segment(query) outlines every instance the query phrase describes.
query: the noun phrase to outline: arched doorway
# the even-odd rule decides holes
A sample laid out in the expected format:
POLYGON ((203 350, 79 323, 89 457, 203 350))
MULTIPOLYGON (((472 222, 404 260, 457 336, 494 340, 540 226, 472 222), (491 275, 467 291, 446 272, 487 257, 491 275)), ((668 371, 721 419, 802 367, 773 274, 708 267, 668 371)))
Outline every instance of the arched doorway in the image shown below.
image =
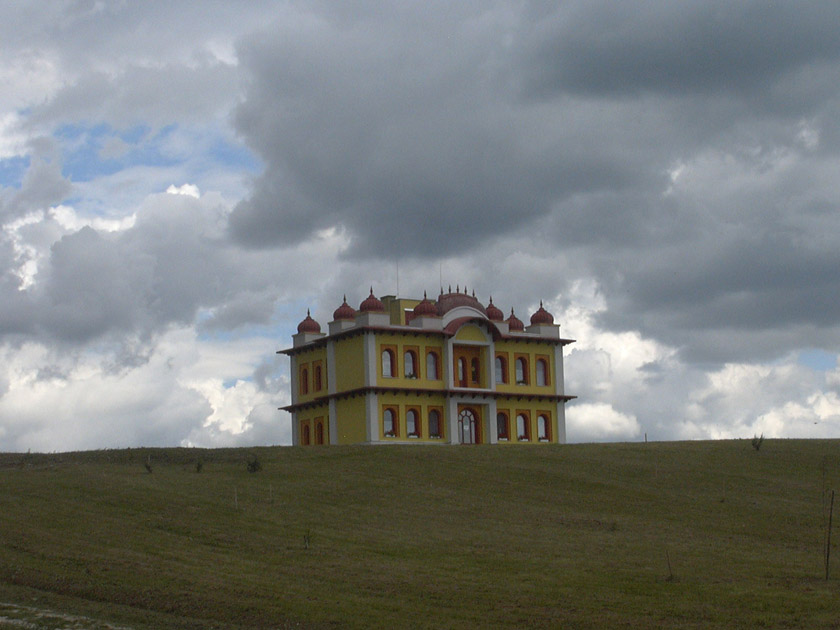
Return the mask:
POLYGON ((471 407, 460 407, 458 417, 458 435, 461 444, 476 444, 481 442, 480 428, 480 418, 477 410, 471 407))

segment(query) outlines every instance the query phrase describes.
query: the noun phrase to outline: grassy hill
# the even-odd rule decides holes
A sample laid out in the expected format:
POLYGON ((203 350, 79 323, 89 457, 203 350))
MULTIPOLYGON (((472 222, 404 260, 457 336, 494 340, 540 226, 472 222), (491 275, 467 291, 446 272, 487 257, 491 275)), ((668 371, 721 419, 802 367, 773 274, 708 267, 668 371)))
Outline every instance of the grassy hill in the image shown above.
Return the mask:
MULTIPOLYGON (((746 441, 516 447, 397 447, 264 448, 239 450, 141 449, 48 455, 0 454, 0 628, 16 627, 136 628, 483 627, 838 628, 840 591, 840 553, 834 551, 833 576, 825 581, 826 491, 840 487, 840 441, 767 440, 758 452, 746 441), (248 472, 248 458, 260 461, 261 472, 248 472)), ((840 526, 840 496, 834 520, 840 526)))

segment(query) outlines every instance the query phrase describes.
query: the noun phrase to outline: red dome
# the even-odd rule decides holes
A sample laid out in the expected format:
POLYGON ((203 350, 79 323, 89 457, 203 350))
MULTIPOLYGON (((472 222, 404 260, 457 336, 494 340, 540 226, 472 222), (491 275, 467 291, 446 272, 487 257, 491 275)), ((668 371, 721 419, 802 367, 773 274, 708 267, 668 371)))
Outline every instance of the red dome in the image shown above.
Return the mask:
POLYGON ((334 311, 333 316, 334 321, 341 320, 354 320, 356 315, 356 311, 350 306, 348 304, 346 300, 346 296, 345 294, 342 304, 334 311))
POLYGON ((514 313, 513 309, 511 309, 511 314, 507 321, 510 331, 524 331, 524 326, 523 322, 516 317, 514 313))
POLYGON ((361 312, 384 312, 385 308, 383 303, 379 299, 375 297, 371 288, 369 297, 364 300, 360 305, 359 310, 361 312))
POLYGON ((541 324, 554 324, 554 319, 552 314, 544 309, 541 300, 539 310, 537 311, 531 316, 530 321, 532 325, 541 324))
POLYGON ((320 333, 321 331, 320 326, 317 321, 311 318, 309 310, 307 310, 307 315, 305 319, 301 321, 297 328, 298 333, 320 333))
POLYGON ((429 301, 425 292, 424 293, 424 299, 414 307, 413 312, 415 317, 424 316, 430 316, 434 317, 438 316, 436 305, 429 301))
POLYGON ((503 321, 504 317, 502 311, 494 305, 491 296, 490 301, 486 309, 487 317, 492 321, 503 321))
POLYGON ((461 306, 465 306, 473 308, 486 315, 485 308, 476 298, 465 293, 456 292, 454 293, 440 294, 436 304, 437 314, 441 316, 445 315, 448 311, 461 306))

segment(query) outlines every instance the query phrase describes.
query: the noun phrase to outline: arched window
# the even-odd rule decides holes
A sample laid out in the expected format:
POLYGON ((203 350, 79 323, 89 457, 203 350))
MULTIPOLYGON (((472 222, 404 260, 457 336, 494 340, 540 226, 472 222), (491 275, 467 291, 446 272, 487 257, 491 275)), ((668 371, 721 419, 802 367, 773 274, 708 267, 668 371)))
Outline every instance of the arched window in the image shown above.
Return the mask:
POLYGON ((308 368, 302 368, 300 375, 300 390, 301 394, 307 394, 309 389, 308 382, 308 368))
POLYGON ((517 439, 520 441, 526 441, 530 440, 529 429, 529 425, 528 418, 523 414, 518 414, 516 419, 517 423, 517 439))
POLYGON ((428 417, 429 425, 429 436, 432 438, 441 438, 440 413, 436 410, 431 410, 428 417))
POLYGON ((323 423, 319 420, 315 425, 315 444, 320 445, 324 444, 324 434, 323 423))
POLYGON ((426 378, 430 380, 437 380, 440 378, 438 372, 438 364, 437 357, 436 353, 432 352, 428 352, 426 359, 426 378))
POLYGON ((315 391, 320 391, 322 388, 322 369, 320 365, 316 365, 314 369, 314 387, 315 391))
POLYGON ((467 387, 466 378, 466 361, 463 357, 459 357, 457 363, 457 369, 458 385, 461 387, 467 387))
POLYGON ((497 356, 495 359, 495 375, 496 383, 507 383, 507 367, 505 358, 501 356, 497 356))
POLYGON ((302 427, 301 434, 301 445, 310 445, 310 429, 308 423, 304 423, 302 427))
POLYGON ((395 411, 390 408, 384 410, 383 419, 383 432, 386 437, 394 437, 398 435, 397 418, 395 411))
POLYGON ((420 435, 419 417, 415 409, 409 409, 406 413, 406 429, 408 437, 419 437, 420 435))
POLYGON ((550 424, 548 419, 546 415, 542 414, 538 416, 537 426, 538 430, 538 437, 539 441, 550 441, 551 437, 550 430, 550 424))
POLYGON ((548 373, 546 360, 542 359, 538 359, 536 363, 536 384, 539 386, 547 386, 547 373, 548 373))
POLYGON ((383 376, 388 377, 395 377, 395 364, 393 351, 389 349, 382 350, 382 370, 383 376))
POLYGON ((516 378, 516 383, 520 385, 524 385, 528 383, 528 371, 527 360, 522 357, 518 357, 515 362, 516 378))
POLYGON ((406 351, 404 354, 404 362, 405 376, 411 378, 417 378, 416 365, 416 357, 414 351, 406 351))
POLYGON ((472 358, 471 363, 471 380, 474 385, 478 385, 480 382, 480 363, 478 358, 472 358))
POLYGON ((497 436, 499 440, 503 440, 507 441, 509 438, 509 428, 508 417, 506 413, 498 412, 497 415, 497 436))

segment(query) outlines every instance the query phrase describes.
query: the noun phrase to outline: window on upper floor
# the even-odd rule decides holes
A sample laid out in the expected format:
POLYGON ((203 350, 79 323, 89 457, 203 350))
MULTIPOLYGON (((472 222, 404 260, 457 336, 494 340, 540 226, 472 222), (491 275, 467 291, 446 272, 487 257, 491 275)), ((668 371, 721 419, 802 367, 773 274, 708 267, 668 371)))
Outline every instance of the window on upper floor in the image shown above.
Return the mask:
POLYGON ((550 423, 548 418, 546 414, 539 414, 537 421, 538 437, 539 441, 550 441, 551 439, 550 423))
POLYGON ((411 350, 404 352, 404 364, 405 376, 408 378, 417 378, 417 362, 416 353, 411 350))
POLYGON ((475 357, 471 359, 471 381, 474 386, 479 386, 480 382, 480 363, 479 359, 475 357))
POLYGON ((536 384, 539 386, 546 386, 548 383, 548 370, 547 363, 545 359, 539 358, 536 362, 536 384))
POLYGON ((497 384, 503 383, 507 383, 507 363, 506 358, 500 355, 495 357, 495 379, 497 384))
POLYGON ((308 369, 305 367, 300 370, 300 379, 299 390, 301 394, 308 394, 309 389, 308 376, 308 369))
POLYGON ((408 437, 420 437, 420 432, 419 413, 414 409, 409 409, 406 413, 406 430, 408 437))
POLYGON ((457 385, 461 387, 467 387, 466 370, 466 362, 465 358, 461 357, 457 359, 457 385))
POLYGON ((516 419, 517 425, 517 439, 520 441, 530 441, 530 430, 528 418, 525 414, 521 413, 517 415, 516 419))
POLYGON ((506 441, 509 440, 509 420, 507 414, 503 412, 499 412, 497 415, 497 436, 498 440, 506 441))
POLYGON ((431 351, 427 353, 426 360, 426 378, 430 380, 437 380, 440 378, 438 368, 438 357, 436 353, 431 351))
POLYGON ((393 350, 389 349, 382 350, 381 358, 382 362, 382 374, 386 377, 395 377, 396 373, 395 356, 393 350))
POLYGON ((434 438, 441 438, 442 435, 441 430, 441 417, 439 411, 435 410, 431 410, 428 415, 429 429, 429 437, 434 438))
POLYGON ((316 365, 314 368, 314 390, 319 392, 322 388, 322 369, 320 365, 316 365))
POLYGON ((528 372, 528 366, 527 359, 523 357, 518 357, 515 362, 516 382, 519 385, 524 385, 528 384, 529 377, 528 372))
POLYGON ((398 434, 398 425, 396 411, 392 408, 386 408, 383 413, 383 433, 385 437, 396 437, 398 434))

